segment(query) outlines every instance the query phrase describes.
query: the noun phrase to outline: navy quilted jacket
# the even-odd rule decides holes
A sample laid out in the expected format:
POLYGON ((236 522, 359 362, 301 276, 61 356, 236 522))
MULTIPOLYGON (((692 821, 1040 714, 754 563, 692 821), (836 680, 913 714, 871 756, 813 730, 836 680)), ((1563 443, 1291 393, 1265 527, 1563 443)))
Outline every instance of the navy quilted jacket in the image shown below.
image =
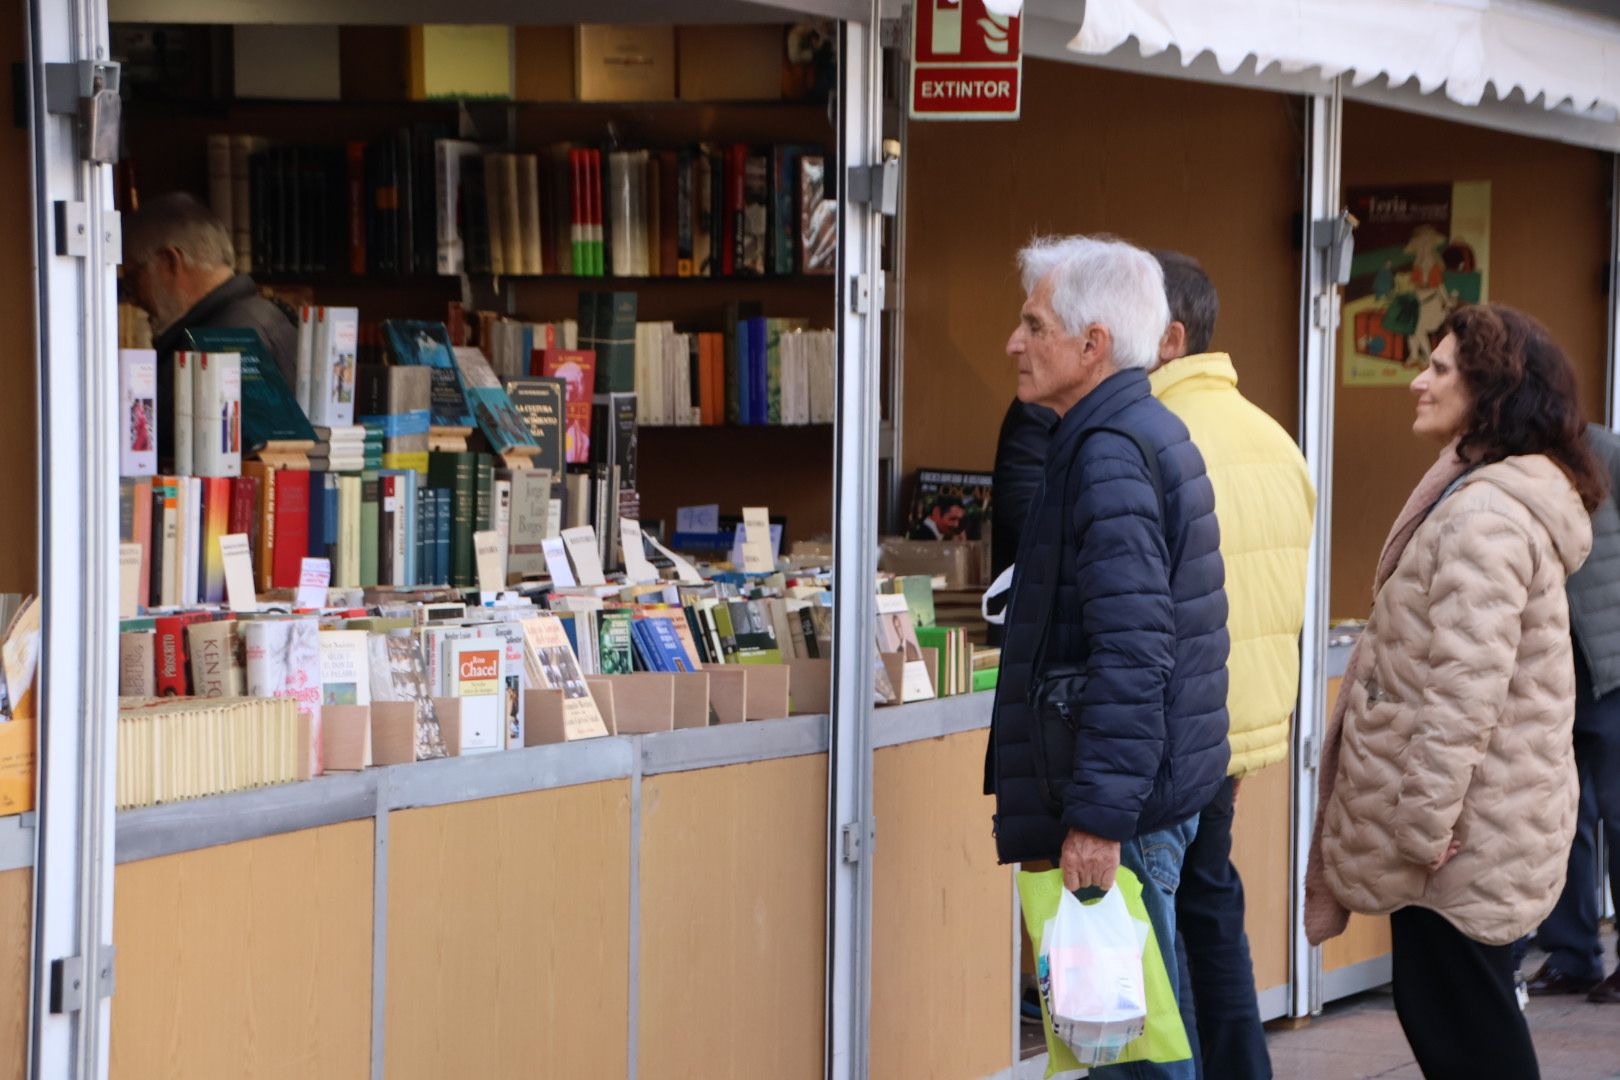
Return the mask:
POLYGON ((1001 862, 1055 859, 1068 827, 1121 841, 1174 824, 1202 811, 1224 779, 1227 767, 1227 608, 1213 493, 1200 455, 1182 422, 1152 397, 1146 372, 1128 369, 1107 379, 1066 414, 1053 431, 1043 486, 1020 543, 986 766, 986 788, 996 796, 996 837, 1001 862), (1087 682, 1079 704, 1074 777, 1064 793, 1062 818, 1053 817, 1040 797, 1032 751, 1028 688, 1041 623, 1052 589, 1057 590, 1045 664, 1085 663, 1087 682), (1157 451, 1169 522, 1161 529, 1158 499, 1137 443, 1111 431, 1082 436, 1096 426, 1137 432, 1157 451))

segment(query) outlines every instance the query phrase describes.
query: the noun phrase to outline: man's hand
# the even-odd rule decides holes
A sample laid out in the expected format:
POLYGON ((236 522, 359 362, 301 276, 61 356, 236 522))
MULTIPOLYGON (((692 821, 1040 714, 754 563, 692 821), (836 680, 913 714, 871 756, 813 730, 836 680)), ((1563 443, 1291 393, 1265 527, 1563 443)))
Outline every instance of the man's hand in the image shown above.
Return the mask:
POLYGON ((1113 886, 1120 859, 1120 845, 1118 841, 1107 840, 1076 829, 1070 829, 1062 845, 1060 861, 1065 887, 1072 892, 1085 888, 1094 887, 1106 890, 1113 886))

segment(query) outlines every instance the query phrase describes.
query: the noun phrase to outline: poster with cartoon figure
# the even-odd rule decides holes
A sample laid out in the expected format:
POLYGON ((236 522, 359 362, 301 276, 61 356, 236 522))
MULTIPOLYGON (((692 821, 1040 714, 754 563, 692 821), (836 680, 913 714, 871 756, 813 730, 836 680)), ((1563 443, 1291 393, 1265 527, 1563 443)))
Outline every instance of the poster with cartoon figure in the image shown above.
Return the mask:
POLYGON ((1490 234, 1490 181, 1467 181, 1448 184, 1403 185, 1349 190, 1348 208, 1358 221, 1350 282, 1345 289, 1341 327, 1344 386, 1405 386, 1427 365, 1430 352, 1440 341, 1446 319, 1460 305, 1487 301, 1490 234))

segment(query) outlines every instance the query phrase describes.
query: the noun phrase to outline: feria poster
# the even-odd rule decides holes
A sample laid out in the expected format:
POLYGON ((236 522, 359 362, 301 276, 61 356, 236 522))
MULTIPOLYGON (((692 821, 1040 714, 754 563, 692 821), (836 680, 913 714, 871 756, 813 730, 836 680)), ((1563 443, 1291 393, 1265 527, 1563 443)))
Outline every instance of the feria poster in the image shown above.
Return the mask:
POLYGON ((1358 219, 1351 279, 1345 290, 1342 323, 1343 385, 1348 386, 1405 386, 1427 365, 1429 353, 1441 341, 1445 319, 1460 305, 1487 301, 1490 233, 1490 181, 1468 181, 1449 184, 1422 184, 1350 189, 1348 201, 1350 213, 1358 219))

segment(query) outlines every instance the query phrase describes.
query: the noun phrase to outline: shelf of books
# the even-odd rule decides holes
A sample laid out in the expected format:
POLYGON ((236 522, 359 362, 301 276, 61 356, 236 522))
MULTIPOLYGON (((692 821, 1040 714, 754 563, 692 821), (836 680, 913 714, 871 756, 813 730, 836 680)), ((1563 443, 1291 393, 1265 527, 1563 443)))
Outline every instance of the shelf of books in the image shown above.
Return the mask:
MULTIPOLYGON (((233 237, 236 264, 297 323, 297 352, 288 364, 252 329, 188 327, 173 353, 153 352, 137 311, 126 309, 120 376, 123 457, 120 806, 144 806, 339 771, 671 728, 767 720, 826 709, 831 654, 830 519, 836 349, 832 330, 837 203, 827 182, 832 131, 812 74, 805 99, 764 101, 757 80, 728 86, 742 101, 704 100, 727 88, 712 71, 687 101, 416 101, 383 61, 351 73, 358 43, 392 42, 405 70, 422 77, 433 28, 341 30, 335 101, 264 100, 243 77, 257 45, 236 28, 234 96, 200 92, 185 79, 230 83, 217 58, 170 80, 140 68, 156 30, 129 29, 128 150, 119 192, 132 211, 142 195, 189 190, 205 201, 233 237)), ((976 584, 977 568, 954 547, 943 565, 933 552, 894 557, 881 585, 875 700, 894 705, 981 688, 995 668, 964 602, 949 626, 937 617, 935 586, 976 584)), ((519 29, 508 49, 570 49, 580 96, 593 62, 589 28, 550 28, 539 45, 519 29)), ((671 38, 701 61, 704 38, 665 27, 671 38)))

